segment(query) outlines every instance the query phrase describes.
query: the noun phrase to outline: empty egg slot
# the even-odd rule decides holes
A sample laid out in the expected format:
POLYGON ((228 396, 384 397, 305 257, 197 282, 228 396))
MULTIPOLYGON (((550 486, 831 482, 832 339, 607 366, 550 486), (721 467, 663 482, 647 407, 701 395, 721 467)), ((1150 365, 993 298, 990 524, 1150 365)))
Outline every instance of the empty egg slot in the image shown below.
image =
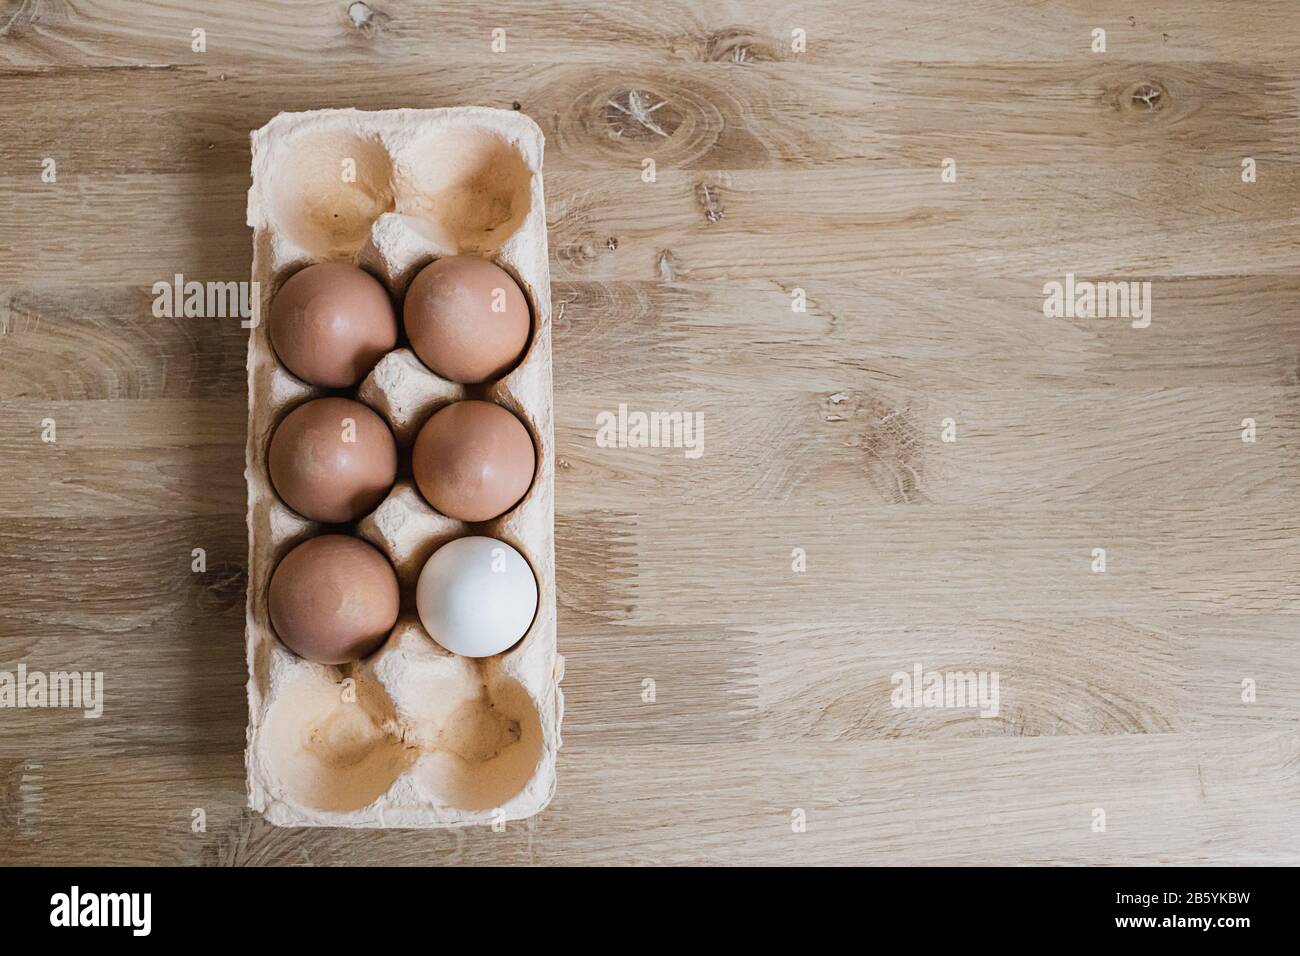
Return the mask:
POLYGON ((373 222, 383 213, 395 209, 391 158, 379 136, 362 136, 345 129, 301 132, 281 142, 264 193, 276 196, 272 212, 285 235, 296 245, 318 259, 350 261, 366 242, 373 222))
POLYGON ((361 810, 386 793, 413 762, 416 756, 390 729, 396 716, 387 693, 374 682, 354 676, 336 681, 337 670, 316 665, 304 665, 285 682, 270 705, 261 732, 262 746, 259 754, 286 795, 296 802, 320 811, 341 812, 361 810))
POLYGON ((517 148, 500 134, 474 124, 443 126, 403 153, 396 165, 395 176, 397 212, 433 222, 439 233, 455 243, 455 252, 490 256, 496 253, 522 225, 531 207, 532 172, 517 148))
POLYGON ((408 618, 367 667, 395 703, 391 732, 416 753, 410 774, 415 788, 426 800, 472 812, 502 806, 526 787, 543 755, 543 737, 538 707, 519 680, 502 670, 495 658, 476 660, 450 654, 431 640, 416 618, 408 618))
POLYGON ((505 677, 482 685, 481 697, 463 702, 447 722, 436 747, 424 752, 411 771, 415 787, 439 803, 469 811, 487 811, 504 805, 528 786, 543 755, 543 737, 539 714, 523 686, 512 678, 505 677))

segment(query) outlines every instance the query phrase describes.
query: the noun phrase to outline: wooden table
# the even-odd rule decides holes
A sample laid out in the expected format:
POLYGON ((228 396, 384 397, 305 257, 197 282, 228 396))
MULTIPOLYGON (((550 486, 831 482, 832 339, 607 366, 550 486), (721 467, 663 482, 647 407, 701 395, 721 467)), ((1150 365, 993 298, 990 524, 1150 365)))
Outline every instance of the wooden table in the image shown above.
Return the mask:
POLYGON ((1100 0, 1046 3, 525 3, 102 3, 7 2, 0 18, 0 439, 0 669, 104 671, 104 717, 65 710, 0 710, 0 854, 7 863, 1300 863, 1300 538, 1300 281, 1297 277, 1300 10, 1292 0, 1136 5, 1100 0), (522 108, 544 127, 554 278, 560 636, 568 704, 557 799, 544 814, 499 833, 274 829, 244 807, 245 333, 234 320, 154 318, 154 282, 241 280, 249 275, 247 132, 282 110, 467 104, 522 108), (597 414, 627 408, 704 413, 704 452, 598 447, 597 414), (1077 281, 1151 282, 1151 320, 1044 317, 1045 283, 1077 281), (1000 711, 893 707, 894 674, 922 670, 999 674, 1000 711))

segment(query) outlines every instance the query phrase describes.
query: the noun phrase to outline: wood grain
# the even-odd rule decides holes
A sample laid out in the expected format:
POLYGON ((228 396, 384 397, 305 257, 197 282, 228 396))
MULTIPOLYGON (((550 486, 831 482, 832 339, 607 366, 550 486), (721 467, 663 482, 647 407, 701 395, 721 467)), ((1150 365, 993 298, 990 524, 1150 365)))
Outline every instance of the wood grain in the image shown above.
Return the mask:
POLYGON ((1132 5, 1090 0, 1019 6, 984 0, 927 10, 899 0, 799 3, 373 3, 359 25, 343 3, 10 2, 0 13, 0 573, 0 668, 103 670, 105 717, 64 710, 0 710, 0 842, 10 863, 258 864, 427 863, 1297 864, 1300 860, 1300 532, 1294 509, 1300 453, 1300 165, 1300 10, 1285 0, 1132 5), (152 317, 154 281, 244 279, 249 269, 247 133, 283 109, 455 105, 520 107, 544 128, 553 274, 559 630, 567 705, 556 802, 528 824, 440 833, 275 830, 243 806, 245 334, 234 321, 152 317), (1152 324, 1043 318, 1043 283, 1079 278, 1152 282, 1152 324), (619 407, 704 413, 704 453, 600 447, 596 416, 619 407), (893 676, 918 664, 929 670, 1000 674, 1000 713, 892 707, 893 676), (631 111, 633 94, 656 107, 647 125, 631 111), (1092 28, 1107 30, 1107 53, 1089 52, 1092 28), (507 52, 490 52, 493 28, 507 29, 507 52), (793 28, 807 30, 807 53, 789 49, 793 28), (193 28, 207 30, 207 53, 190 50, 193 28), (207 572, 191 571, 192 548, 206 549, 207 572), (44 158, 57 160, 58 182, 40 180, 44 158), (956 160, 957 182, 941 181, 942 159, 956 160), (58 443, 41 441, 44 419, 56 420, 58 443), (1258 181, 1242 182, 1243 158, 1256 160, 1258 181))

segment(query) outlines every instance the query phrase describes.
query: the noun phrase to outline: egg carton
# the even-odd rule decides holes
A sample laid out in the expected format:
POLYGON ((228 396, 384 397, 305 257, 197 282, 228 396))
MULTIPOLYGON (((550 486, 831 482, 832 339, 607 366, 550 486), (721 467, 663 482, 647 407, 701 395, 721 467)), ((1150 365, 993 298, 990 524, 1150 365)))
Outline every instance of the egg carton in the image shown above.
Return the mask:
POLYGON ((251 331, 248 354, 249 420, 246 460, 249 542, 247 637, 249 719, 246 759, 249 804, 276 825, 438 828, 525 818, 542 810, 554 794, 563 705, 563 658, 557 654, 553 491, 554 463, 549 265, 542 176, 543 136, 534 122, 518 112, 464 106, 450 109, 282 113, 252 135, 252 184, 248 198, 248 223, 254 230, 253 280, 260 283, 260 316, 266 316, 278 287, 298 269, 320 261, 353 262, 380 278, 398 302, 415 274, 433 259, 461 253, 487 256, 516 278, 532 306, 533 329, 525 357, 503 380, 466 387, 439 378, 399 341, 354 392, 388 421, 397 440, 401 464, 397 483, 378 508, 347 529, 383 550, 397 570, 403 605, 396 627, 378 651, 356 664, 329 667, 299 659, 278 640, 268 618, 267 589, 273 569, 288 550, 315 533, 340 530, 303 519, 279 500, 268 477, 267 448, 275 426, 295 405, 329 392, 302 382, 277 361, 264 320, 251 331), (523 501, 502 518, 470 525, 438 514, 425 502, 410 476, 410 448, 420 427, 439 407, 465 397, 494 401, 516 414, 530 430, 538 453, 535 480, 523 501), (415 583, 427 557, 445 542, 469 533, 499 537, 523 553, 536 575, 539 597, 535 620, 519 644, 494 658, 470 659, 447 652, 426 633, 415 611, 415 583))

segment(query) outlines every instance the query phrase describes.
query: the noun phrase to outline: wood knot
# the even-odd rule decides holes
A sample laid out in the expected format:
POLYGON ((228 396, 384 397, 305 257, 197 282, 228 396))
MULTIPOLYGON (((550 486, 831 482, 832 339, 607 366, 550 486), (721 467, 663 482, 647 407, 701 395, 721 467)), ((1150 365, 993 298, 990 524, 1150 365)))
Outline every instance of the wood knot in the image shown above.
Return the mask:
POLYGON ((366 3, 358 0, 347 7, 347 15, 352 25, 365 36, 369 37, 384 30, 390 18, 383 12, 375 10, 366 3))
POLYGON ((709 223, 715 223, 721 220, 725 214, 721 201, 719 186, 702 182, 695 185, 695 197, 704 214, 705 220, 709 223))
POLYGON ((882 501, 894 503, 913 503, 925 500, 925 445, 921 426, 910 407, 899 408, 882 399, 847 390, 819 397, 819 417, 843 434, 840 440, 845 446, 856 450, 867 480, 882 501))
POLYGON ((1118 105, 1122 111, 1141 114, 1160 112, 1166 108, 1169 102, 1169 91, 1159 82, 1144 79, 1129 86, 1120 95, 1118 105))
POLYGON ((747 31, 736 28, 729 28, 715 32, 707 37, 701 55, 703 62, 723 62, 741 64, 769 61, 774 61, 780 59, 775 49, 768 40, 758 38, 747 31))
POLYGON ((661 281, 666 283, 675 282, 677 278, 677 270, 674 255, 671 249, 664 249, 657 254, 656 263, 659 277, 661 281))
POLYGON ((644 90, 631 89, 614 94, 607 101, 604 112, 604 121, 611 135, 627 140, 669 138, 682 123, 682 113, 662 97, 644 90))

